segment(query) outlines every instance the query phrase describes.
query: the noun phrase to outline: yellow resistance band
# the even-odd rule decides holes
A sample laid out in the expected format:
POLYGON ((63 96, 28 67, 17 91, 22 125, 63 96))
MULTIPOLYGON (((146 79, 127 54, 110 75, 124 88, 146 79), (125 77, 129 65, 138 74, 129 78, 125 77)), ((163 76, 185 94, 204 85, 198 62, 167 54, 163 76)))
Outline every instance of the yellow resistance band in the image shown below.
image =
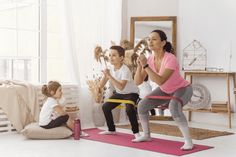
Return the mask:
MULTIPOLYGON (((119 103, 129 104, 132 105, 136 107, 136 103, 135 105, 134 101, 129 100, 117 99, 106 99, 105 102, 119 103)), ((118 108, 125 108, 122 106, 118 106, 118 108)))

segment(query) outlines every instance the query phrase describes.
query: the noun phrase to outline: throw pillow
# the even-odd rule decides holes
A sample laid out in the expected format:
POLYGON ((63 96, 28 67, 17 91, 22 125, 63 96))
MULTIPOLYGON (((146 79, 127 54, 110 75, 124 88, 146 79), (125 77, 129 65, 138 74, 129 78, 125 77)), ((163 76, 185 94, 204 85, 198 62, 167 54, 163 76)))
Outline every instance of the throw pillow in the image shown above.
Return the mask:
POLYGON ((58 139, 67 138, 71 136, 72 135, 72 131, 68 128, 64 126, 62 126, 50 129, 45 129, 39 126, 38 123, 32 123, 28 125, 20 132, 24 135, 24 136, 30 139, 58 139))

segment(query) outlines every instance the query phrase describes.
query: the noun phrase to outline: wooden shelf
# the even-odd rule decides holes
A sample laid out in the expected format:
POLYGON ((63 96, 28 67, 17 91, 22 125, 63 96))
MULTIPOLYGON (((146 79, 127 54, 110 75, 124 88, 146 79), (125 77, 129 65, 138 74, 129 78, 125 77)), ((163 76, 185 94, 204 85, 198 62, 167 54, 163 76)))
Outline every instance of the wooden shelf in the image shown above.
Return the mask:
POLYGON ((218 113, 227 113, 228 111, 228 110, 227 106, 228 102, 213 102, 211 108, 211 112, 218 113))
POLYGON ((216 101, 212 102, 212 104, 211 109, 198 109, 200 110, 185 109, 189 112, 188 117, 189 121, 191 121, 191 118, 192 112, 204 112, 219 113, 223 113, 228 114, 228 120, 229 128, 231 128, 231 108, 230 95, 231 91, 229 91, 233 88, 230 88, 230 78, 234 79, 233 80, 234 89, 235 99, 236 97, 236 83, 235 72, 220 72, 202 71, 185 71, 184 73, 184 77, 186 80, 188 76, 189 78, 190 83, 193 83, 193 78, 194 76, 203 77, 222 77, 226 79, 226 93, 227 95, 226 100, 228 101, 216 101))
POLYGON ((196 109, 198 110, 192 109, 184 109, 184 111, 200 112, 211 113, 228 113, 228 110, 226 109, 220 109, 215 108, 211 109, 196 109))
POLYGON ((184 109, 184 111, 188 111, 201 112, 211 112, 211 109, 184 109))
POLYGON ((226 113, 228 112, 227 105, 228 102, 222 101, 213 101, 210 109, 196 109, 198 110, 192 109, 184 109, 184 111, 188 111, 201 112, 205 112, 220 113, 226 113))

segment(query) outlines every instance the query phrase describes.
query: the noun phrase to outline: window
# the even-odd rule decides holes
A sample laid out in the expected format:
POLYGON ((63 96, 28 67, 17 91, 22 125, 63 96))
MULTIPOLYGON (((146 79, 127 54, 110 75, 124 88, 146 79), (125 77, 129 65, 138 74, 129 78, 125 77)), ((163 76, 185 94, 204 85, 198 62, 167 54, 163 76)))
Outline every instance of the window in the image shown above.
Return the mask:
POLYGON ((45 82, 54 79, 68 82, 65 78, 65 67, 61 36, 60 9, 63 0, 1 0, 0 3, 0 70, 0 79, 10 79, 23 80, 31 82, 45 82))
POLYGON ((23 80, 29 81, 38 80, 38 72, 39 40, 39 0, 2 0, 0 3, 0 56, 0 78, 14 79, 23 80))

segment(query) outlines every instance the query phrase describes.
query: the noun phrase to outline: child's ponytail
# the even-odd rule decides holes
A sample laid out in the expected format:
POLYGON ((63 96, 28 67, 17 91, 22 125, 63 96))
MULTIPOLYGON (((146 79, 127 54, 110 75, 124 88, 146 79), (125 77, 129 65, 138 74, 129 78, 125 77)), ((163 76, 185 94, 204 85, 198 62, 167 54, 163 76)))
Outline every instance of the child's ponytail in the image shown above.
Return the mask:
POLYGON ((44 95, 48 97, 51 95, 49 94, 47 85, 43 85, 42 87, 42 91, 41 89, 43 95, 44 95))
POLYGON ((43 85, 41 90, 43 95, 48 96, 46 97, 50 97, 53 95, 51 93, 53 92, 55 94, 58 88, 62 86, 61 85, 59 82, 55 81, 50 81, 47 86, 46 84, 44 85, 43 85))

